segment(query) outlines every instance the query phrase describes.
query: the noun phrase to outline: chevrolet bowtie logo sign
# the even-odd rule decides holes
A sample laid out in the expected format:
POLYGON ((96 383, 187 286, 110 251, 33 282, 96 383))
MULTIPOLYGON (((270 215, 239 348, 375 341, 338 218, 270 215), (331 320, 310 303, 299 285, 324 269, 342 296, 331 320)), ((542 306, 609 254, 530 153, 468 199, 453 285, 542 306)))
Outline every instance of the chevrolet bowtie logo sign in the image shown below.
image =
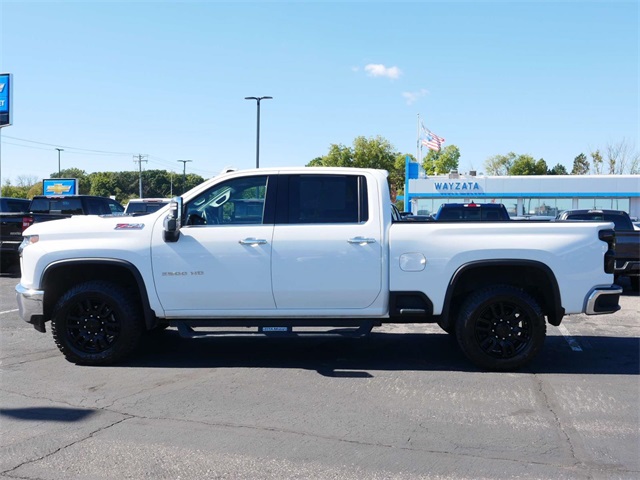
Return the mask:
POLYGON ((60 183, 56 183, 47 187, 46 191, 47 193, 51 193, 60 194, 69 192, 71 188, 71 185, 64 185, 60 183))

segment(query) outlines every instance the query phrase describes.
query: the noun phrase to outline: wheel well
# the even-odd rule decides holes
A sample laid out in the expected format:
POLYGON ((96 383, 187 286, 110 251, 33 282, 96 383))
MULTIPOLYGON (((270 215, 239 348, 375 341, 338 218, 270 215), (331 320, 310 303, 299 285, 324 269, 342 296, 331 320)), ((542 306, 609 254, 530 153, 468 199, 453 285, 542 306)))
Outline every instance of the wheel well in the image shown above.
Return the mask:
POLYGON ((476 291, 480 287, 502 284, 514 286, 520 288, 534 298, 541 308, 551 325, 559 325, 564 314, 557 282, 553 273, 546 265, 537 262, 521 261, 514 262, 503 262, 487 264, 472 264, 461 268, 452 279, 447 292, 444 315, 445 323, 454 322, 457 317, 460 307, 471 292, 476 291))
POLYGON ((43 307, 44 318, 50 321, 56 303, 61 296, 74 285, 92 280, 101 280, 110 281, 126 289, 135 300, 141 304, 143 311, 147 328, 152 328, 158 322, 155 314, 150 308, 147 294, 140 274, 135 267, 127 262, 107 260, 81 260, 76 261, 56 263, 47 268, 43 277, 42 287, 45 292, 43 307))

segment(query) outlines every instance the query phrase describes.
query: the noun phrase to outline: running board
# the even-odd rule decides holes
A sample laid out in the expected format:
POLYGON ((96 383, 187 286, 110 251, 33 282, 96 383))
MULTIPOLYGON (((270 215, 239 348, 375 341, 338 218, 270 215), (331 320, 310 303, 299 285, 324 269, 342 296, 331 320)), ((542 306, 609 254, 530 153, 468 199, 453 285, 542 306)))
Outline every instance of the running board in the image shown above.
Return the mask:
POLYGON ((368 321, 360 322, 356 329, 351 326, 339 327, 334 329, 321 331, 313 330, 294 330, 294 328, 303 328, 316 327, 313 325, 307 325, 303 326, 297 325, 265 325, 257 327, 257 331, 227 330, 206 330, 208 331, 195 330, 189 323, 182 321, 171 321, 171 325, 177 327, 179 333, 182 338, 223 337, 253 337, 257 336, 278 337, 307 337, 324 336, 347 337, 363 337, 369 335, 376 324, 374 321, 368 321))

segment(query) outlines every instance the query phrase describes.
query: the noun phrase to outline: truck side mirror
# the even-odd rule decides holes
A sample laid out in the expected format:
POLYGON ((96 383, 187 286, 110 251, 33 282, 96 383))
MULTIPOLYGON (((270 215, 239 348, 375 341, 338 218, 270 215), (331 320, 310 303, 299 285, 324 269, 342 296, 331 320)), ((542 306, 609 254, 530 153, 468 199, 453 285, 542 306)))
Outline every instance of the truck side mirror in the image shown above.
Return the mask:
POLYGON ((164 221, 163 237, 165 242, 175 242, 179 239, 180 233, 180 229, 182 222, 182 217, 183 201, 181 197, 174 197, 169 204, 169 212, 164 221))

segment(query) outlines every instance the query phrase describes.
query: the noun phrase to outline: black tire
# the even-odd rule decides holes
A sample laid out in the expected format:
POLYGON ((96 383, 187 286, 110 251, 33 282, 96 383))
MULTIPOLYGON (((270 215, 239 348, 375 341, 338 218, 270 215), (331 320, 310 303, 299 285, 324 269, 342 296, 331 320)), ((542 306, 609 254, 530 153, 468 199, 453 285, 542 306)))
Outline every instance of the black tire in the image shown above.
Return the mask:
POLYGON ((52 331, 54 339, 59 349, 70 362, 83 365, 110 365, 123 359, 135 349, 143 332, 143 325, 139 307, 126 290, 112 283, 104 281, 89 281, 72 287, 60 298, 55 307, 52 322, 52 331))
POLYGON ((636 292, 640 292, 640 277, 638 276, 630 276, 629 278, 632 291, 636 292))
POLYGON ((457 320, 456 333, 459 346, 468 358, 479 367, 486 370, 505 371, 518 369, 533 359, 539 352, 543 346, 546 334, 546 325, 543 313, 535 299, 525 292, 515 287, 503 285, 494 285, 472 294, 463 304, 457 320))

